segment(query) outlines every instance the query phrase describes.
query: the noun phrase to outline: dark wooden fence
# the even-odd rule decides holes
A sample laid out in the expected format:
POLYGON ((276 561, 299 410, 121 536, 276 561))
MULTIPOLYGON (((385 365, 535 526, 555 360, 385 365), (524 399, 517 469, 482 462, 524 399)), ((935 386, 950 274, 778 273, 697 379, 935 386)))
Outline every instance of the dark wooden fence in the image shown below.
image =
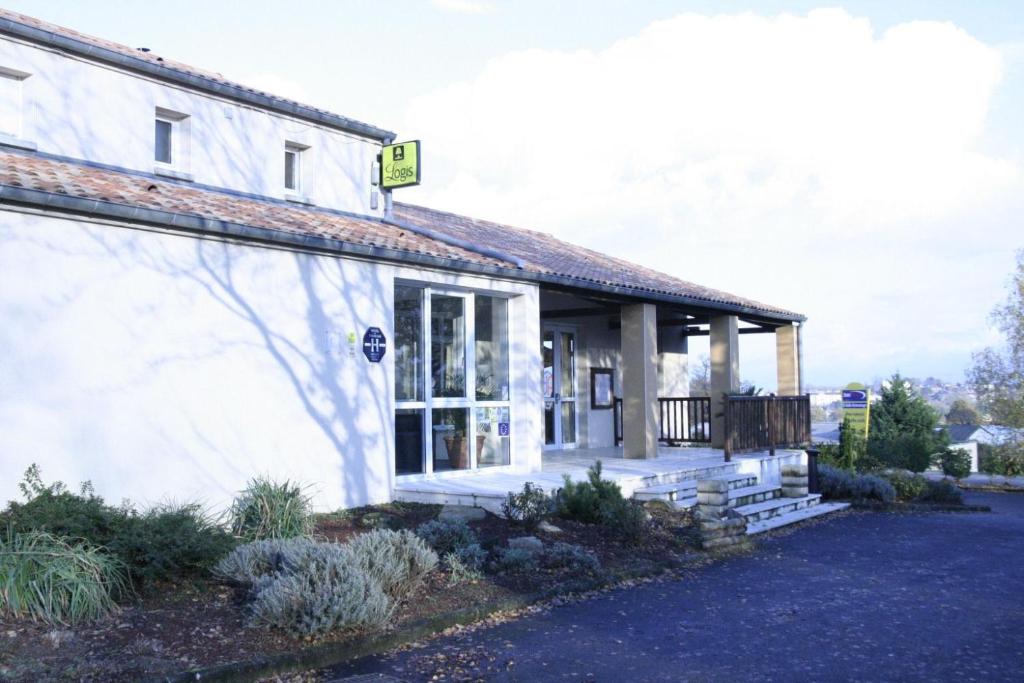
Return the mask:
POLYGON ((726 396, 725 401, 725 453, 727 461, 736 452, 768 450, 773 455, 776 448, 796 448, 809 446, 811 439, 810 396, 772 396, 726 396))
MULTIPOLYGON (((659 419, 659 442, 668 445, 679 445, 685 443, 710 443, 710 430, 711 414, 710 397, 670 397, 658 399, 659 419)), ((622 425, 622 398, 615 398, 614 430, 615 444, 621 444, 623 432, 622 425)))

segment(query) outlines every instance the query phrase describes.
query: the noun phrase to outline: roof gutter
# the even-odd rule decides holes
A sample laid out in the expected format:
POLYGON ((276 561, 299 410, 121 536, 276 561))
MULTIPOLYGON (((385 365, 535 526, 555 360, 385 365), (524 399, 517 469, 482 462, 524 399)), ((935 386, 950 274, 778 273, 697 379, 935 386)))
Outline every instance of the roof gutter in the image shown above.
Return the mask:
POLYGON ((23 24, 8 18, 0 18, 0 32, 30 41, 57 48, 87 58, 121 67, 157 78, 241 102, 299 118, 379 141, 395 137, 394 133, 380 128, 292 101, 277 98, 253 91, 237 85, 186 72, 92 44, 82 40, 23 24))
MULTIPOLYGON (((335 239, 259 227, 182 213, 171 212, 0 184, 0 204, 14 204, 46 210, 142 224, 188 232, 210 234, 331 254, 375 259, 499 277, 591 292, 595 291, 641 301, 656 302, 750 316, 783 322, 802 322, 807 318, 797 314, 781 314, 739 305, 647 291, 547 273, 529 271, 524 269, 474 263, 458 259, 433 256, 400 250, 362 245, 335 239)), ((428 235, 424 228, 416 228, 417 234, 428 235)), ((453 238, 445 236, 450 245, 453 238)))

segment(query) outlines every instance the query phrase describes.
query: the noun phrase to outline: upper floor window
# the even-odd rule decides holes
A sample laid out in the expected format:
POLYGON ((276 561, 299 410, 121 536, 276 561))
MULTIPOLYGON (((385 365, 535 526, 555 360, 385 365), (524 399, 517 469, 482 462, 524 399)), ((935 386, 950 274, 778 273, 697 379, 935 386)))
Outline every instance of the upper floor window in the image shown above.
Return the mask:
POLYGON ((295 194, 300 194, 303 190, 303 161, 304 153, 309 147, 299 144, 289 142, 285 144, 284 169, 284 189, 295 194))
POLYGON ((189 116, 181 113, 162 108, 157 108, 154 121, 154 160, 157 165, 157 172, 172 170, 182 173, 187 172, 189 157, 189 116))
POLYGON ((22 134, 23 82, 30 74, 0 67, 0 133, 12 138, 20 138, 22 134))

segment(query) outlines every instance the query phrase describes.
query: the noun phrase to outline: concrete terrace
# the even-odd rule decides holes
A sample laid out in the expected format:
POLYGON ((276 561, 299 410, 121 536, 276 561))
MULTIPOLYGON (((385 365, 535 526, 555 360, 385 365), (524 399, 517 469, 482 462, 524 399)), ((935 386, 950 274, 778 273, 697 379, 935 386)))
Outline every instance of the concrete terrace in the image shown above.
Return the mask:
POLYGON ((621 447, 570 449, 544 453, 541 472, 470 471, 438 477, 402 481, 396 484, 394 494, 396 501, 479 506, 497 513, 508 493, 521 491, 525 482, 531 482, 549 492, 561 487, 566 473, 574 481, 586 480, 588 468, 597 460, 602 461, 602 476, 619 484, 625 497, 631 496, 636 489, 739 472, 748 472, 758 476, 766 483, 776 478, 781 463, 800 462, 804 455, 802 451, 778 450, 775 457, 766 452, 734 455, 732 461, 727 463, 722 450, 702 447, 663 447, 658 448, 658 457, 651 459, 623 459, 621 447))

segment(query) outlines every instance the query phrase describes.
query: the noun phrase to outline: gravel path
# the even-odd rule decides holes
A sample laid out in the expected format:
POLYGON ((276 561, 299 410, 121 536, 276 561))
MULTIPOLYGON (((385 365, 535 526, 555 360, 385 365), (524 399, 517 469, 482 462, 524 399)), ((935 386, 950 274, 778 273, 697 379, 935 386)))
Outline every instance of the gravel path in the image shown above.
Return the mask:
POLYGON ((588 600, 556 607, 490 628, 476 629, 428 642, 424 647, 360 661, 328 673, 324 680, 336 680, 359 674, 376 674, 374 680, 615 681, 1024 681, 1024 494, 970 493, 966 502, 992 506, 993 513, 855 513, 818 522, 763 540, 755 553, 729 559, 684 576, 613 591, 588 600))

